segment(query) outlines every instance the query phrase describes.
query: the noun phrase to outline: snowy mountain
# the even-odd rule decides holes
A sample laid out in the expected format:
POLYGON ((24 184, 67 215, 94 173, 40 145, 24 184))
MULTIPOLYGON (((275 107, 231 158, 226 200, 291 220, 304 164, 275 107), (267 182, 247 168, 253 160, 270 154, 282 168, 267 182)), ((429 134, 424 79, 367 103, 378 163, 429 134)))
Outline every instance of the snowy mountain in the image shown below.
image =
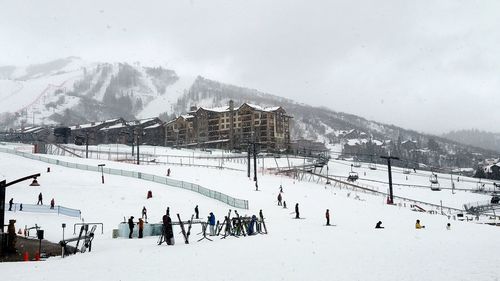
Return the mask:
POLYGON ((33 124, 55 124, 70 125, 120 117, 130 119, 160 116, 164 121, 184 113, 193 105, 206 107, 227 105, 231 99, 237 104, 248 102, 265 106, 283 106, 289 114, 293 116, 292 139, 304 138, 324 143, 330 150, 340 153, 344 144, 352 137, 353 129, 356 133, 356 143, 364 144, 357 148, 359 153, 374 154, 373 145, 383 147, 383 154, 390 152, 394 155, 400 155, 426 165, 456 167, 471 167, 484 158, 495 157, 498 153, 476 148, 445 139, 370 120, 350 114, 334 111, 325 107, 314 107, 299 103, 292 100, 251 89, 226 84, 201 77, 181 77, 175 71, 162 66, 145 66, 138 63, 107 63, 87 62, 75 56, 38 65, 23 67, 8 66, 0 67, 0 98, 10 107, 2 107, 0 114, 0 129, 16 128, 33 124), (406 150, 400 145, 405 141, 412 141, 417 145, 406 150))
POLYGON ((11 106, 4 109, 0 121, 6 127, 14 127, 19 126, 23 123, 32 124, 62 124, 66 125, 111 118, 119 116, 129 119, 155 116, 170 109, 172 105, 194 79, 187 77, 179 78, 175 71, 159 66, 143 66, 138 63, 131 64, 125 63, 89 63, 75 57, 71 57, 43 64, 24 67, 16 67, 10 66, 0 67, 0 98, 11 106), (152 103, 156 99, 162 101, 152 103))
POLYGON ((452 131, 443 135, 443 137, 454 141, 487 149, 498 151, 500 151, 500 133, 494 133, 482 131, 472 129, 470 130, 466 130, 452 131))

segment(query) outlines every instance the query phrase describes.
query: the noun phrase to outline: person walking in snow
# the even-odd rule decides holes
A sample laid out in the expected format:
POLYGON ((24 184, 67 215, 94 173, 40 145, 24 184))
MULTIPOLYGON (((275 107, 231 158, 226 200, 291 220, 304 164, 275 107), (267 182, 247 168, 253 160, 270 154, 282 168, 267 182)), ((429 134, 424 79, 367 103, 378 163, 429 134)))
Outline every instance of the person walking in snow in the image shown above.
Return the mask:
POLYGON ((209 215, 208 219, 210 230, 210 235, 213 236, 215 235, 215 223, 216 219, 214 214, 212 213, 214 212, 210 212, 210 217, 209 215))
POLYGON ((153 197, 152 192, 150 189, 147 193, 147 199, 149 199, 153 197))
POLYGON ((139 217, 139 222, 137 223, 139 228, 138 238, 143 238, 144 222, 141 217, 140 219, 139 217))
POLYGON ((378 221, 375 227, 377 229, 382 229, 385 227, 382 226, 382 222, 380 221, 378 221))
POLYGON ((295 208, 295 216, 296 214, 295 218, 298 219, 300 218, 299 209, 299 203, 296 203, 295 208))
POLYGON ((43 205, 43 197, 41 191, 38 196, 38 200, 37 205, 43 205))
POLYGON ((132 237, 134 227, 134 223, 133 221, 134 217, 132 216, 131 216, 128 221, 129 231, 129 239, 133 238, 132 237))
POLYGON ((50 209, 54 209, 55 203, 54 198, 52 198, 50 204, 50 209))
POLYGON ((199 219, 199 212, 198 205, 196 205, 194 210, 195 212, 195 218, 198 219, 199 219))
POLYGON ((12 197, 9 201, 9 210, 7 211, 12 211, 13 199, 12 197))
POLYGON ((167 170, 167 176, 170 176, 171 171, 169 167, 167 170))
POLYGON ((283 208, 286 209, 287 208, 286 203, 286 201, 283 201, 283 208))
POLYGON ((326 225, 329 226, 330 224, 330 218, 329 209, 327 209, 325 214, 326 220, 326 225))
POLYGON ((281 184, 280 187, 280 193, 283 193, 283 189, 281 184))
POLYGON ((278 206, 282 206, 282 197, 281 193, 279 193, 277 198, 278 202, 278 206))

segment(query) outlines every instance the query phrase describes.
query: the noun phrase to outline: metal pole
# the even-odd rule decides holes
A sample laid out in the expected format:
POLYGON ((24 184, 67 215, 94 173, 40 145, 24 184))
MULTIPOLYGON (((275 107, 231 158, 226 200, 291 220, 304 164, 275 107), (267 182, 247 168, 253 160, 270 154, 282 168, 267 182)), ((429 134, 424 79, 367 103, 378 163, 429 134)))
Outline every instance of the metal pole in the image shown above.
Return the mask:
MULTIPOLYGON (((0 234, 2 234, 4 233, 3 228, 4 230, 5 211, 5 201, 6 185, 6 181, 4 180, 2 181, 0 181, 0 234)), ((0 247, 1 249, 1 244, 0 247)))
POLYGON ((390 156, 381 156, 381 158, 386 159, 387 159, 388 170, 389 184, 389 192, 390 204, 393 204, 393 194, 392 181, 391 164, 391 159, 399 160, 399 158, 390 156))
POLYGON ((140 138, 139 140, 139 135, 137 135, 137 165, 140 165, 140 159, 139 148, 139 144, 140 138))
POLYGON ((254 141, 253 146, 253 150, 254 166, 254 178, 256 190, 258 190, 257 172, 257 159, 256 144, 254 141))
POLYGON ((86 158, 88 158, 88 144, 89 146, 88 139, 88 132, 86 132, 86 158))
POLYGON ((250 158, 251 152, 250 143, 248 143, 247 150, 247 177, 250 178, 250 168, 251 170, 250 162, 250 158))

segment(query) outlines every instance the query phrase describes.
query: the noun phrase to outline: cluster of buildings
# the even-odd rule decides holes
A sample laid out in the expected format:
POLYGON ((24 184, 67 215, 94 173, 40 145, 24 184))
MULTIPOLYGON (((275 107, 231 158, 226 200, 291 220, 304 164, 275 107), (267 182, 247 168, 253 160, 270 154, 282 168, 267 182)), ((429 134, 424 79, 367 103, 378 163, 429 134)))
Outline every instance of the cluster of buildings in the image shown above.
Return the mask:
POLYGON ((4 134, 3 139, 5 140, 59 143, 89 144, 89 145, 113 143, 131 144, 135 143, 153 145, 179 147, 194 147, 232 149, 246 149, 249 143, 258 143, 261 150, 270 151, 284 151, 290 149, 290 122, 291 118, 282 107, 263 107, 256 105, 244 103, 236 108, 231 100, 228 106, 215 108, 193 107, 188 113, 168 122, 164 122, 158 118, 152 118, 130 121, 120 118, 65 127, 50 128, 46 127, 38 127, 24 128, 20 131, 4 134))

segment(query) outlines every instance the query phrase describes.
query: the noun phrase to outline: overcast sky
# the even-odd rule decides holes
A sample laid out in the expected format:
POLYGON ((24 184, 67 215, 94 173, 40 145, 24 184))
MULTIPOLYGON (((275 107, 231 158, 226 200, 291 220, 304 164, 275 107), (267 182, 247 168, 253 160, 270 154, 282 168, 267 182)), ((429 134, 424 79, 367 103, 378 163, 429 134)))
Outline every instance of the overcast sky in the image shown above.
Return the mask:
POLYGON ((392 0, 388 1, 311 1, 240 1, 236 0, 146 1, 67 1, 44 1, 0 0, 0 65, 22 65, 41 62, 68 56, 78 56, 90 61, 140 61, 145 63, 167 65, 182 74, 198 75, 290 98, 308 104, 325 106, 337 111, 355 114, 371 119, 425 132, 438 133, 456 129, 476 128, 500 133, 500 1, 423 1, 392 0))

